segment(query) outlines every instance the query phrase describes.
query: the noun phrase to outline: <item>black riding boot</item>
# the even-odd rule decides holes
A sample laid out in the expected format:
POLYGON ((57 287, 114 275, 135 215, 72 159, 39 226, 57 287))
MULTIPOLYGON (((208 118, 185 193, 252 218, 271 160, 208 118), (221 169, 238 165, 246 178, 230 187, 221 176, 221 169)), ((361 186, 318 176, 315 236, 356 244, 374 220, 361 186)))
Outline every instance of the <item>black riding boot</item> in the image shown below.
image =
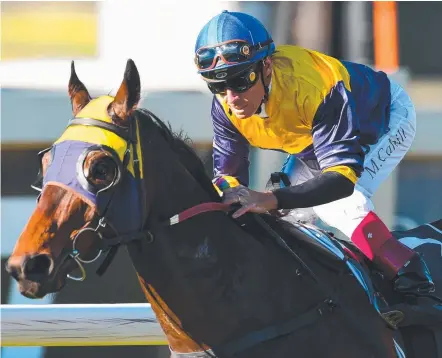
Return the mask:
POLYGON ((416 254, 399 270, 396 276, 393 280, 394 289, 400 293, 409 294, 428 294, 435 291, 435 286, 431 276, 431 274, 425 262, 420 255, 416 254))

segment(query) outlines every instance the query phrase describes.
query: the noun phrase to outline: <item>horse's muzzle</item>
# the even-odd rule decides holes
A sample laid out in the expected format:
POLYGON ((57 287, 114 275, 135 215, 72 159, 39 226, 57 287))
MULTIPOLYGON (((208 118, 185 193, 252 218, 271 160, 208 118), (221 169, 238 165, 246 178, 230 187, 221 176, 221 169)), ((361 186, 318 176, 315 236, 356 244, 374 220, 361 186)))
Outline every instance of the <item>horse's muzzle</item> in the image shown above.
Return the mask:
POLYGON ((63 264, 58 269, 54 269, 54 261, 49 254, 41 253, 35 255, 11 256, 7 262, 5 267, 7 272, 17 281, 20 293, 26 297, 31 298, 43 298, 46 294, 58 291, 64 286, 66 279, 66 273, 76 267, 75 260, 64 260, 63 264))

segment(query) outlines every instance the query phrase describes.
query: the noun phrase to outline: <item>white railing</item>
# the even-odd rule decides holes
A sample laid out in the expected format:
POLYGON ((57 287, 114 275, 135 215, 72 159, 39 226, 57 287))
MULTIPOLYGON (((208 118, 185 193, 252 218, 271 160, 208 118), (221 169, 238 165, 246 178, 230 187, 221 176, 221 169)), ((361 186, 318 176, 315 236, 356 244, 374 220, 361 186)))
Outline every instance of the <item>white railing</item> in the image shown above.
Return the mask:
POLYGON ((48 305, 1 305, 1 346, 104 346, 127 345, 167 345, 166 338, 157 321, 149 304, 50 304, 48 305))

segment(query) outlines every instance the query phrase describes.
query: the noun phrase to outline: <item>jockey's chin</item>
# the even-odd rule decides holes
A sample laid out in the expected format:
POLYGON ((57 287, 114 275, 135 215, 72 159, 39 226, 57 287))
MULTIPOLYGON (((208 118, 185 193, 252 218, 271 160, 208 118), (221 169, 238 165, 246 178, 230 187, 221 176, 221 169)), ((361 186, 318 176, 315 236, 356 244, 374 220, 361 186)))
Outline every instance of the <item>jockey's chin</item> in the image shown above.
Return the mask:
POLYGON ((240 109, 236 108, 232 106, 229 106, 233 114, 239 119, 245 119, 250 117, 255 114, 258 108, 258 106, 254 106, 251 104, 249 104, 244 107, 240 109))

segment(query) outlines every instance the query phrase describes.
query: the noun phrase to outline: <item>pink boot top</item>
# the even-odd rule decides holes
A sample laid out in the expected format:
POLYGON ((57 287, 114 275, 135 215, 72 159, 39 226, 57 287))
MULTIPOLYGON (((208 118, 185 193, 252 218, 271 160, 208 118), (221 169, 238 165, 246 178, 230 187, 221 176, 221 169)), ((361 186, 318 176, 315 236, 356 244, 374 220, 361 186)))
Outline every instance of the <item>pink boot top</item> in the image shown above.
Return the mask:
POLYGON ((374 262, 384 273, 390 279, 394 278, 399 270, 408 263, 415 254, 415 252, 394 238, 386 226, 374 212, 370 212, 362 221, 355 230, 352 235, 351 240, 367 258, 374 262))

